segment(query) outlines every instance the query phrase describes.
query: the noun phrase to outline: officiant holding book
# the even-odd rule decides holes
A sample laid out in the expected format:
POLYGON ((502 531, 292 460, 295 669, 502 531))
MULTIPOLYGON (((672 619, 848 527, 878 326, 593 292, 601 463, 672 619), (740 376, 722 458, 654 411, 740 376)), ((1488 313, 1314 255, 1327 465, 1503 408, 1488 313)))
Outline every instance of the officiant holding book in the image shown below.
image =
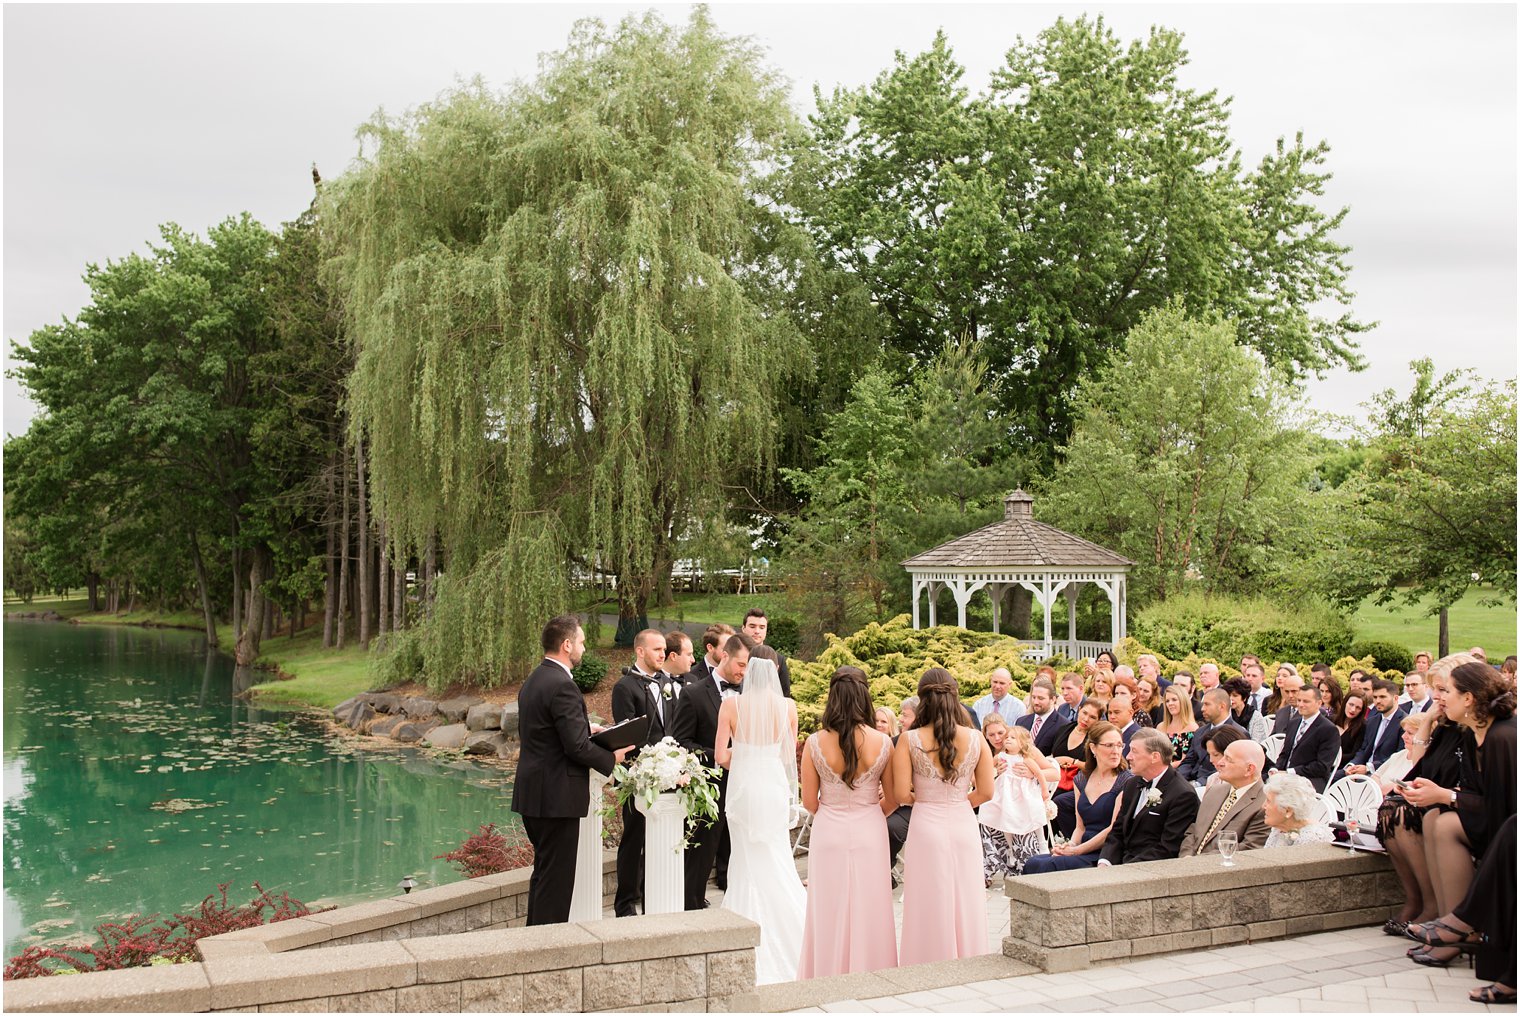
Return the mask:
MULTIPOLYGON (((677 681, 663 669, 667 648, 667 637, 657 629, 645 629, 634 638, 635 665, 625 670, 613 690, 611 705, 614 722, 621 723, 639 716, 649 717, 648 732, 642 743, 646 745, 658 743, 672 729, 680 691, 677 681)), ((643 897, 645 830, 645 819, 631 797, 621 808, 623 829, 617 852, 617 885, 614 901, 614 912, 617 917, 637 915, 643 897)), ((630 762, 637 753, 634 749, 630 754, 630 762)))
POLYGON ((583 696, 571 677, 571 670, 581 661, 585 646, 585 633, 574 615, 561 615, 550 620, 542 632, 543 660, 530 675, 518 696, 520 749, 511 807, 520 817, 535 854, 528 895, 527 925, 568 922, 574 888, 579 823, 589 808, 589 769, 608 775, 630 749, 611 751, 590 741, 592 731, 583 696))

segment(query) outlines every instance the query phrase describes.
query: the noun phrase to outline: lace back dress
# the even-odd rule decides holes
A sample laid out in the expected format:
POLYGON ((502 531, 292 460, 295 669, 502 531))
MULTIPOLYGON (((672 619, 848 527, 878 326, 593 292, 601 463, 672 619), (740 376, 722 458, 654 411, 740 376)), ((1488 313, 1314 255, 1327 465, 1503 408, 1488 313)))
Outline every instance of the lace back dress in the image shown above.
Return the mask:
POLYGON ((897 954, 887 827, 880 800, 882 774, 891 757, 892 744, 883 734, 867 738, 864 756, 876 749, 876 760, 848 786, 841 775, 828 767, 817 732, 809 737, 805 747, 820 778, 820 802, 811 827, 807 912, 798 977, 802 979, 889 968, 897 965, 897 954))
POLYGON ((904 965, 981 955, 990 952, 979 824, 968 800, 971 779, 984 744, 980 736, 972 737, 966 754, 948 779, 940 772, 935 758, 924 750, 918 729, 907 731, 914 797, 913 813, 903 853, 904 864, 903 923, 899 961, 904 965))

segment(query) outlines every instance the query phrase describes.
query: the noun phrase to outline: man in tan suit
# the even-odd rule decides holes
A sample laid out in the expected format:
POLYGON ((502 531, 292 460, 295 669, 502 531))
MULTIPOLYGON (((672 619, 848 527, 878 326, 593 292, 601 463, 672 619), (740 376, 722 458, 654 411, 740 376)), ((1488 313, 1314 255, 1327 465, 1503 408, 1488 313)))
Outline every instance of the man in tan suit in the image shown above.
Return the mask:
POLYGON ((1217 764, 1217 778, 1211 782, 1201 801, 1196 819, 1186 832, 1178 856, 1187 857, 1217 851, 1217 839, 1220 832, 1228 830, 1236 832, 1239 850, 1261 848, 1270 834, 1263 815, 1264 792, 1260 777, 1265 758, 1262 746, 1248 739, 1239 739, 1228 746, 1217 764))

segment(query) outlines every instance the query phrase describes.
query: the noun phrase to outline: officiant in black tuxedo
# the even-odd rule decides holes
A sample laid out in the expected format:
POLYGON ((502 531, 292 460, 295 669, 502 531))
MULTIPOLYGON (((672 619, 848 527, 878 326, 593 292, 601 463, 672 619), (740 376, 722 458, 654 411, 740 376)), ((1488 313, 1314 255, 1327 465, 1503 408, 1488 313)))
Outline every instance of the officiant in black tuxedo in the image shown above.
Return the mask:
MULTIPOLYGON (((641 716, 649 716, 650 724, 644 745, 657 743, 672 730, 679 699, 680 684, 663 667, 667 652, 667 637, 656 629, 645 629, 634 638, 635 665, 625 671, 613 690, 611 704, 613 719, 619 723, 641 716)), ((631 798, 622 807, 623 830, 617 853, 617 886, 614 901, 615 916, 635 916, 643 897, 645 830, 645 819, 631 798)))
POLYGON ((573 614, 551 618, 540 637, 545 657, 529 677, 518 696, 520 748, 511 807, 522 819, 524 828, 536 854, 529 885, 527 925, 567 922, 574 888, 579 823, 589 809, 589 768, 608 776, 629 749, 610 751, 590 741, 591 729, 583 695, 572 680, 571 669, 581 661, 585 646, 584 630, 573 614))
MULTIPOLYGON (((754 643, 744 636, 735 633, 722 645, 723 657, 708 680, 689 682, 682 696, 681 706, 677 711, 672 736, 687 749, 699 755, 706 766, 713 767, 719 709, 723 699, 740 694, 744 675, 754 643)), ((698 829, 685 853, 685 910, 699 910, 706 906, 706 885, 715 863, 719 838, 726 829, 725 806, 727 775, 725 770, 718 779, 718 799, 719 817, 713 825, 698 829)))
POLYGON ((1098 862, 1099 867, 1177 857, 1186 832, 1195 820, 1199 809, 1199 799, 1194 787, 1171 767, 1172 748, 1168 737, 1153 728, 1143 728, 1132 737, 1129 749, 1130 770, 1140 779, 1131 780, 1121 794, 1115 817, 1098 862))

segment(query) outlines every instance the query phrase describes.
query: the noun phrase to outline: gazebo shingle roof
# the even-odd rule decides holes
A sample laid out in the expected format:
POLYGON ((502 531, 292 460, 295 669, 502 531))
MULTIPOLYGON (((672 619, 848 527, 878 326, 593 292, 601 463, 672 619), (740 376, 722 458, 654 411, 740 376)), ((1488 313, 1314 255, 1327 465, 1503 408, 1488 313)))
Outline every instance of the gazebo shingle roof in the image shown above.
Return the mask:
POLYGON ((1007 497, 1005 518, 923 552, 902 562, 907 568, 1022 568, 1027 567, 1116 568, 1133 566, 1134 562, 1096 544, 1033 519, 1031 511, 1032 498, 1020 489, 1007 497))

